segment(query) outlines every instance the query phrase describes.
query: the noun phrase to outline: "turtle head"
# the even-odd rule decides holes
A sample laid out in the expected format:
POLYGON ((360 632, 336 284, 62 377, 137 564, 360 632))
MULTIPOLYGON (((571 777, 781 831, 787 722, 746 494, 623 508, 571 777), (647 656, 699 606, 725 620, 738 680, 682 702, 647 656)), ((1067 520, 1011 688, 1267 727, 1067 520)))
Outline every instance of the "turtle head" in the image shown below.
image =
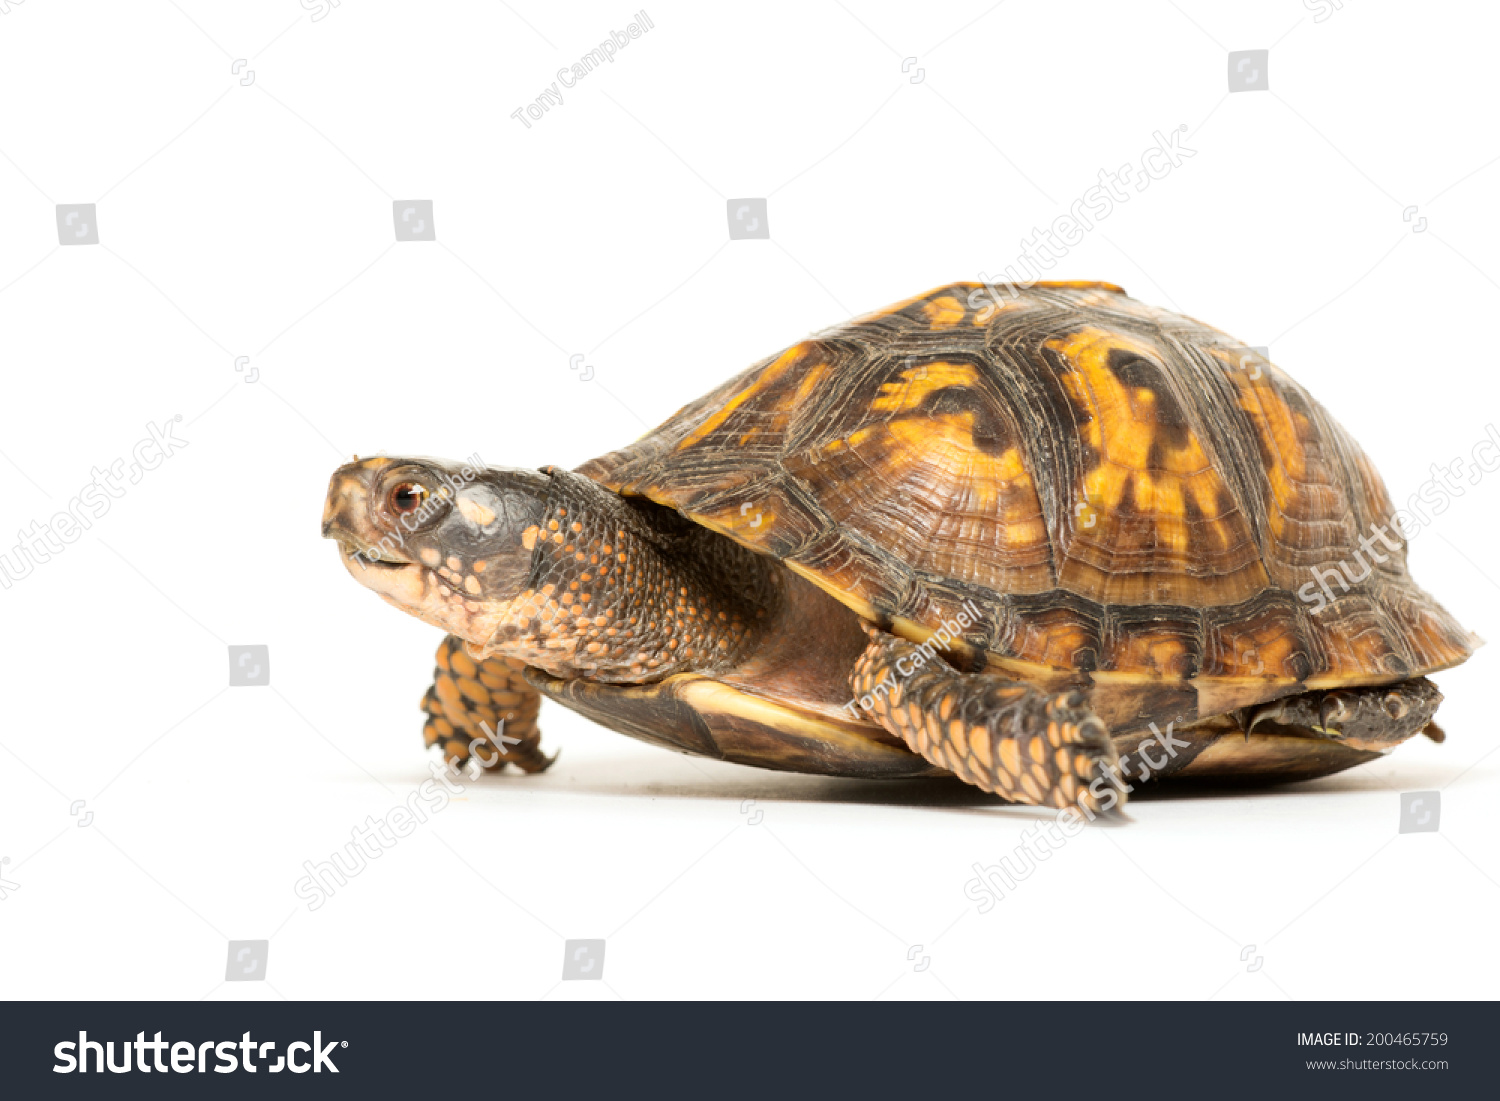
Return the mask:
POLYGON ((382 456, 348 463, 333 472, 323 513, 322 535, 339 543, 342 560, 350 575, 392 605, 483 648, 508 618, 511 602, 524 588, 532 567, 533 549, 523 537, 528 528, 533 532, 546 510, 549 479, 537 471, 485 467, 476 455, 466 462, 382 456))

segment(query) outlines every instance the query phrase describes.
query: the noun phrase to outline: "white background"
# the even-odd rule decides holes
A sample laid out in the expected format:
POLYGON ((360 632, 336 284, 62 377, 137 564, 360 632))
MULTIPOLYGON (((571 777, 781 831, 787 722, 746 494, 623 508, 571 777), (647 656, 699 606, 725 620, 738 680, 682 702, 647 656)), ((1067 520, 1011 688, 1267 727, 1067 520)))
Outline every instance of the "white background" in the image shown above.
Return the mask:
MULTIPOLYGON (((982 917, 962 885, 1043 816, 945 785, 884 786, 762 772, 653 750, 548 704, 541 725, 560 762, 546 775, 487 777, 312 913, 292 883, 427 777, 418 710, 439 632, 398 614, 352 583, 317 530, 327 474, 352 453, 480 454, 493 465, 574 465, 623 443, 748 363, 853 314, 1015 262, 1020 240, 1178 125, 1196 156, 1113 211, 1049 276, 1107 280, 1263 346, 1353 431, 1401 502, 1497 421, 1494 329, 1500 274, 1493 7, 1348 3, 1321 22, 1299 3, 679 4, 650 0, 651 29, 528 129, 510 116, 636 11, 627 5, 345 2, 314 22, 317 3, 10 1, 0 20, 0 466, 9 531, 50 517, 159 421, 180 413, 187 448, 140 479, 82 539, 1 593, 0 808, 2 995, 53 998, 599 997, 1171 998, 1492 997, 1500 973, 1494 651, 1440 677, 1447 745, 1417 739, 1386 760, 1325 781, 1250 794, 1137 797, 1127 826, 1086 831, 982 917), (560 982, 564 938, 608 938, 603 982, 560 982), (224 983, 226 940, 270 937, 267 982, 224 983), (100 246, 59 248, 53 204, 97 201, 100 246), (227 688, 226 644, 268 644, 271 688, 227 688), (1441 832, 1398 835, 1398 792, 1442 789, 1441 832), (1268 47, 1270 90, 1228 95, 1227 51, 1268 47), (726 200, 768 196, 770 241, 728 241, 726 200), (433 200, 437 243, 395 243, 393 201, 433 200)), ((1414 575, 1475 632, 1500 636, 1494 476, 1467 490, 1411 548, 1414 575)))

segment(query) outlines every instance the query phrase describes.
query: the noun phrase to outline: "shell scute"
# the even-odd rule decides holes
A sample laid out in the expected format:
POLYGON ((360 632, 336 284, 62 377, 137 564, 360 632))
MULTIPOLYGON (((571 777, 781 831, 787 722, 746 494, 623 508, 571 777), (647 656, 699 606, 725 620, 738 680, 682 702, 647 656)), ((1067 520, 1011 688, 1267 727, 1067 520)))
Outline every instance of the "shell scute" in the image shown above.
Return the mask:
POLYGON ((649 496, 756 550, 775 556, 867 618, 922 637, 970 603, 982 613, 969 639, 998 667, 1041 679, 1131 679, 1166 685, 1191 680, 1217 705, 1284 694, 1293 685, 1382 683, 1447 667, 1465 659, 1479 643, 1408 577, 1404 548, 1370 556, 1360 540, 1395 515, 1384 486, 1358 445, 1300 386, 1241 343, 1196 321, 1139 303, 1109 284, 1040 284, 1010 288, 955 283, 827 330, 765 360, 684 408, 636 443, 586 464, 578 471, 621 493, 649 496), (1324 581, 1335 568, 1354 581, 1323 599, 1324 581))

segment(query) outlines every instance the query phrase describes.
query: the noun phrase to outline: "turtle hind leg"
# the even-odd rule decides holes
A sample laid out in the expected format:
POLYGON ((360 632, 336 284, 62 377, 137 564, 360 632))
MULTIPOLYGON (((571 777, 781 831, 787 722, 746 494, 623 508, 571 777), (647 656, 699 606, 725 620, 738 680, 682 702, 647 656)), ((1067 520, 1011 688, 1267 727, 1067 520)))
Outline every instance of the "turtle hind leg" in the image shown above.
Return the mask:
POLYGON ((1014 802, 1057 807, 1080 806, 1092 812, 1111 809, 1126 798, 1116 779, 1117 752, 1104 724, 1086 705, 1084 694, 1074 689, 1050 695, 1032 685, 987 673, 959 673, 932 652, 888 633, 867 627, 870 642, 855 664, 850 680, 858 704, 886 730, 904 740, 913 751, 971 784, 1014 802))
POLYGON ((1273 701, 1251 710, 1244 720, 1246 733, 1267 722, 1306 729, 1320 737, 1331 739, 1353 749, 1376 753, 1388 751, 1433 726, 1432 740, 1441 742, 1444 736, 1431 719, 1444 698, 1434 683, 1421 677, 1383 686, 1356 686, 1310 692, 1273 701))
POLYGON ((445 760, 459 765, 473 758, 488 770, 512 764, 526 772, 540 772, 554 760, 542 754, 537 723, 541 695, 524 681, 522 662, 497 656, 475 661, 465 650, 463 640, 450 634, 440 643, 435 656, 434 680, 421 703, 427 715, 423 733, 427 746, 440 745, 445 760))
POLYGON ((1307 692, 1200 721, 1176 732, 1193 746, 1193 751, 1181 758, 1186 764, 1170 773, 1170 779, 1245 786, 1316 779, 1380 759, 1385 753, 1421 732, 1439 742, 1444 737, 1431 718, 1443 698, 1434 684, 1423 677, 1390 685, 1348 687, 1307 692))

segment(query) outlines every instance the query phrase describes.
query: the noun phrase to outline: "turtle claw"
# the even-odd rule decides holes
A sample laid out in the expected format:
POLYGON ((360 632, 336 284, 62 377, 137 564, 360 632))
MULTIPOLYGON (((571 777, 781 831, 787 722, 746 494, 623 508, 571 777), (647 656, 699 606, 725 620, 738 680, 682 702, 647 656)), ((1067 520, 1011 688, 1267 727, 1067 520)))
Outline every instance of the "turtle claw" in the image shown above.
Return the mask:
POLYGON ((1263 721, 1283 718, 1284 708, 1281 701, 1277 701, 1271 704, 1263 705, 1255 710, 1249 723, 1245 728, 1245 740, 1247 743, 1256 726, 1263 721))
POLYGON ((1332 723, 1346 724, 1355 714, 1340 693, 1326 693, 1319 703, 1319 723, 1314 729, 1332 738, 1343 739, 1342 729, 1333 727, 1332 723))
POLYGON ((1299 736, 1321 738, 1351 749, 1373 753, 1385 752, 1420 731, 1439 742, 1444 736, 1440 728, 1430 734, 1432 716, 1443 696, 1426 678, 1416 678, 1387 687, 1374 686, 1352 687, 1323 692, 1314 691, 1269 702, 1247 712, 1246 737, 1263 721, 1272 720, 1299 736))
POLYGON ((444 759, 465 763, 473 759, 484 771, 498 771, 509 765, 528 773, 543 771, 557 758, 543 755, 536 721, 541 695, 524 680, 523 666, 498 656, 477 660, 472 656, 471 645, 456 635, 448 635, 437 647, 434 681, 423 700, 422 708, 427 714, 423 737, 428 745, 440 744, 444 759))
POLYGON ((1092 818, 1125 802, 1128 789, 1117 779, 1118 756, 1106 723, 1090 708, 1088 693, 1073 687, 1051 694, 1027 683, 991 673, 960 673, 939 656, 927 657, 909 640, 866 628, 872 639, 850 675, 850 686, 874 721, 932 764, 1009 802, 1060 809, 1076 807, 1092 818))

